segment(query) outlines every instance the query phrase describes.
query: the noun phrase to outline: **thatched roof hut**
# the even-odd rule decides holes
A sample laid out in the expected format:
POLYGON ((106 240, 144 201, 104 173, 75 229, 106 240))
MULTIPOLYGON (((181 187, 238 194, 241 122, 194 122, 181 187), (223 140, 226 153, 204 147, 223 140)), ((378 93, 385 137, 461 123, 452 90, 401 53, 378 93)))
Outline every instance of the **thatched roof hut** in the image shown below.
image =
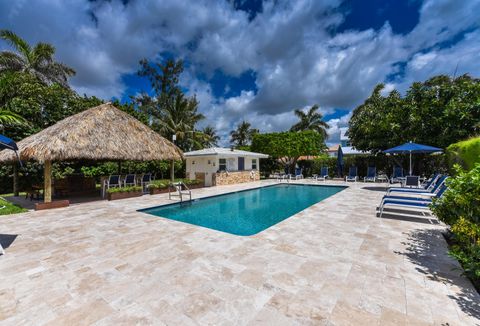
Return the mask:
MULTIPOLYGON (((18 152, 20 159, 26 161, 33 160, 44 163, 44 198, 47 203, 51 201, 51 170, 53 161, 98 160, 120 161, 127 160, 141 161, 154 160, 180 160, 183 156, 182 151, 176 146, 130 115, 114 107, 111 103, 106 103, 66 118, 47 128, 18 142, 18 152)), ((0 154, 0 162, 8 162, 17 160, 15 155, 12 151, 2 150, 0 154)))
MULTIPOLYGON (((50 161, 95 160, 109 160, 113 161, 130 160, 138 161, 155 160, 181 160, 183 154, 179 148, 130 115, 116 108, 112 104, 106 103, 66 118, 47 128, 18 142, 20 160, 33 160, 41 162, 50 161)), ((2 150, 0 154, 0 162, 12 161, 16 160, 15 154, 11 151, 2 150)))

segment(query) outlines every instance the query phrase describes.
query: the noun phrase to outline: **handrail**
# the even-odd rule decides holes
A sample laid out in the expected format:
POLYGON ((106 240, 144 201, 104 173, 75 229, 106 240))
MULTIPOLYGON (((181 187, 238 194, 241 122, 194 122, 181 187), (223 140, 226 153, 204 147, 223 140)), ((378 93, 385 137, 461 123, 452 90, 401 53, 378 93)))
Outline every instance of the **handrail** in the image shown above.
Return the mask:
POLYGON ((170 199, 175 196, 181 197, 180 198, 180 202, 183 202, 183 195, 188 195, 189 197, 190 202, 191 200, 191 191, 184 183, 180 181, 180 182, 169 183, 169 198, 170 199), (172 188, 173 188, 175 193, 172 193, 172 188), (185 190, 182 189, 185 188, 185 190), (178 191, 178 195, 177 193, 178 191))

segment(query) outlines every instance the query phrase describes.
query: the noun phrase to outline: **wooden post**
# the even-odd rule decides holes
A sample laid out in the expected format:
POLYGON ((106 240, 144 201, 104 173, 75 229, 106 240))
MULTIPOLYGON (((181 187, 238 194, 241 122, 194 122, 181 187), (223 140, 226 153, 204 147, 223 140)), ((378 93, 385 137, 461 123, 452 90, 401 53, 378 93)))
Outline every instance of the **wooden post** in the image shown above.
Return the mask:
POLYGON ((14 162, 13 167, 13 192, 15 197, 18 197, 19 195, 18 178, 19 177, 18 174, 17 162, 14 162))
POLYGON ((171 160, 170 172, 170 176, 171 182, 174 182, 174 160, 171 160))
POLYGON ((45 161, 44 166, 44 203, 48 203, 52 201, 52 179, 51 181, 52 173, 52 162, 50 161, 45 161))

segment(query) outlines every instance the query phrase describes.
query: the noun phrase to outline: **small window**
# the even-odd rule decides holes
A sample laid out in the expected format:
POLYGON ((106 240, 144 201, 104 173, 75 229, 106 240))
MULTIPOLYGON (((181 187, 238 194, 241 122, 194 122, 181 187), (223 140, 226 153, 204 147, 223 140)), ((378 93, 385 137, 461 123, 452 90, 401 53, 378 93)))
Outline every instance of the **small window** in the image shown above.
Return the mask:
POLYGON ((252 159, 252 170, 256 170, 257 168, 257 159, 252 159))
POLYGON ((226 171, 227 167, 227 163, 225 158, 220 158, 219 161, 219 170, 222 171, 226 171))

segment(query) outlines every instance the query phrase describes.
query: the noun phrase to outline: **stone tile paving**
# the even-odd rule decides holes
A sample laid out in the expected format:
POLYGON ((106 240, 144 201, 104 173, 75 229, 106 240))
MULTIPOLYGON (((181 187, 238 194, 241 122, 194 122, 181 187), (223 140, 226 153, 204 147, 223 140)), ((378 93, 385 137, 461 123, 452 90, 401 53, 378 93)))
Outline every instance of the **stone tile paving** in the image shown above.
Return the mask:
MULTIPOLYGON (((376 217, 375 210, 383 193, 375 186, 356 183, 339 193, 254 236, 242 237, 140 213, 135 210, 169 202, 167 195, 146 196, 112 202, 96 202, 77 205, 62 209, 26 213, 1 218, 0 233, 18 235, 5 256, 0 257, 0 324, 11 325, 121 325, 144 324, 167 325, 464 325, 479 324, 480 297, 467 279, 461 276, 458 263, 446 254, 447 246, 441 234, 442 224, 429 224, 427 219, 413 220, 376 217)), ((193 190, 194 198, 267 184, 269 181, 193 190)))

